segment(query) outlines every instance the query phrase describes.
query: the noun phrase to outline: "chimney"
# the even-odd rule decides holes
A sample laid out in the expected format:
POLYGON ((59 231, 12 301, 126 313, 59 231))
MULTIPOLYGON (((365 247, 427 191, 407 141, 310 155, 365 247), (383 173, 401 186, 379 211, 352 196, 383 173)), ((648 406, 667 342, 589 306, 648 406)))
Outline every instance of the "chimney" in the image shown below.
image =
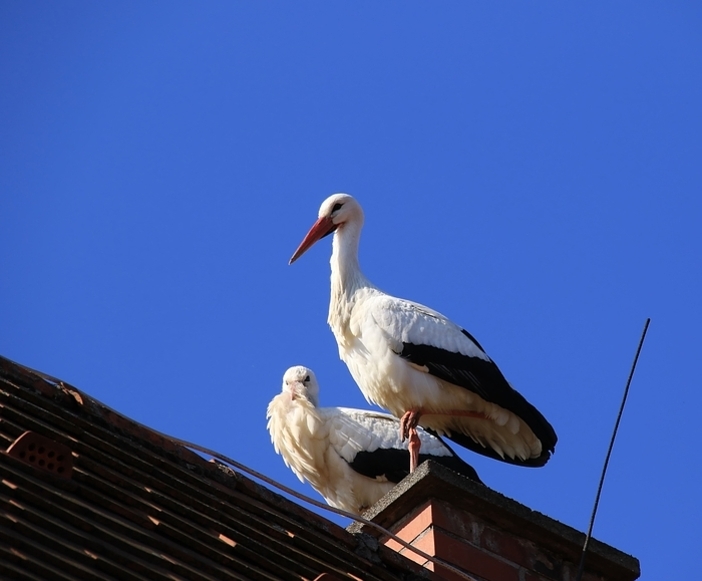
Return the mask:
MULTIPOLYGON (((482 485, 469 480, 434 462, 428 460, 363 515, 424 552, 441 559, 462 570, 477 581, 574 581, 586 535, 514 501, 482 485)), ((633 581, 641 575, 637 559, 591 538, 582 581, 633 581)), ((465 581, 464 577, 424 559, 391 539, 381 537, 376 530, 355 522, 349 529, 353 532, 364 532, 379 538, 380 542, 430 569, 448 581, 465 581)))

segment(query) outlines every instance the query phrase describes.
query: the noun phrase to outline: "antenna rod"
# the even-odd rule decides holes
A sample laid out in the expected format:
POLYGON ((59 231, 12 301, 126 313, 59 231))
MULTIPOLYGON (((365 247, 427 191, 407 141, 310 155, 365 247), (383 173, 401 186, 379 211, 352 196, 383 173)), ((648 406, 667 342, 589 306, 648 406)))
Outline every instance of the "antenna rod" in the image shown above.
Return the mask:
POLYGON ((581 581, 584 569, 586 553, 588 548, 600 499, 606 473, 616 437, 627 399, 629 390, 646 335, 651 320, 649 316, 645 323, 625 389, 623 397, 610 442, 599 483, 587 534, 585 540, 578 569, 576 576, 576 581, 581 581))

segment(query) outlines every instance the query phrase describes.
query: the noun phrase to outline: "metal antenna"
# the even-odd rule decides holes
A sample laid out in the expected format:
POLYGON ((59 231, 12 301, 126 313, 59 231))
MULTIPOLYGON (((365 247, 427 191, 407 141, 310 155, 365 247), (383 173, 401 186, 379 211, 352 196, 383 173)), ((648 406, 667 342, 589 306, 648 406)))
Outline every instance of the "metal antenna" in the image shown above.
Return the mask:
POLYGON ((591 536, 604 482, 605 477, 615 440, 626 403, 629 390, 646 335, 651 319, 647 318, 638 346, 629 376, 625 388, 623 397, 612 435, 602 471, 599 483, 588 530, 586 536, 576 577, 576 581, 581 581, 582 576, 584 571, 585 559, 591 536))

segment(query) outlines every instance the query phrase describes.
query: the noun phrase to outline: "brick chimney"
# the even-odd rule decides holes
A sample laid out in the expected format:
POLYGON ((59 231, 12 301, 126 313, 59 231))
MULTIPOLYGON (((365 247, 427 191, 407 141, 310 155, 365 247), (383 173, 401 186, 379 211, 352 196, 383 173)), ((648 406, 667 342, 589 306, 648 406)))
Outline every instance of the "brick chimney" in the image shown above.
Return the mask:
MULTIPOLYGON (((469 480, 436 463, 427 461, 363 515, 428 554, 440 558, 461 569, 477 581, 574 581, 585 537, 582 533, 514 501, 484 486, 469 480)), ((583 581, 633 581, 641 575, 637 559, 592 538, 586 560, 583 581)), ((379 537, 380 542, 424 566, 425 560, 391 539, 379 537)), ((466 581, 462 577, 447 569, 428 563, 427 567, 449 581, 466 581)), ((363 531, 378 538, 379 532, 355 522, 349 529, 353 532, 363 531)))

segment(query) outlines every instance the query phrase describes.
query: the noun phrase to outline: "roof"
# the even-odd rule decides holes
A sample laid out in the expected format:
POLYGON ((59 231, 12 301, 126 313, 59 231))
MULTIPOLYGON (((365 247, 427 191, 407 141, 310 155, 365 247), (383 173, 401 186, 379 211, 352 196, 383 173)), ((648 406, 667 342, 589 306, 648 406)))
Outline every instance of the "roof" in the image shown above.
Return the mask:
MULTIPOLYGON (((578 563, 581 557, 585 534, 513 500, 481 484, 463 477, 435 462, 428 459, 367 511, 364 517, 390 530, 402 526, 411 514, 431 499, 447 502, 455 512, 462 511, 471 514, 503 531, 528 540, 542 550, 559 555, 572 563, 578 563)), ((591 538, 586 559, 586 570, 597 572, 605 578, 632 581, 640 576, 640 565, 638 559, 595 539, 591 538)), ((347 528, 354 532, 364 531, 378 537, 378 532, 360 523, 354 523, 347 528)))
POLYGON ((209 461, 190 450, 104 406, 81 391, 65 383, 0 357, 0 449, 12 448, 0 454, 0 576, 23 581, 93 579, 222 581, 231 579, 282 580, 314 579, 325 572, 339 578, 387 581, 426 578, 431 574, 364 534, 353 534, 219 463, 209 461), (31 432, 20 441, 15 442, 24 432, 31 432))

